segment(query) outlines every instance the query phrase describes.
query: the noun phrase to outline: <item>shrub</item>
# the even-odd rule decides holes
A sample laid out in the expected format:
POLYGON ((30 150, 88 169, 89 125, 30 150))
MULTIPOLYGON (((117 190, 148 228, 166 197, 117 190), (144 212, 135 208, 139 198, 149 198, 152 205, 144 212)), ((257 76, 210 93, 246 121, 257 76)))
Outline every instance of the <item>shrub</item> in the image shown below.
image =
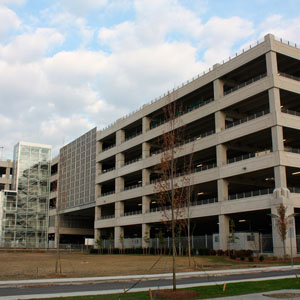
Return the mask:
POLYGON ((198 252, 200 256, 207 255, 205 256, 209 255, 209 249, 205 248, 201 248, 197 250, 199 251, 198 252))
POLYGON ((253 256, 253 251, 249 249, 245 251, 245 256, 248 257, 253 256))
POLYGON ((98 249, 92 248, 89 249, 89 254, 98 254, 98 249))
POLYGON ((262 255, 259 256, 259 261, 262 262, 264 261, 264 256, 262 255))
POLYGON ((235 260, 236 259, 236 255, 233 253, 231 253, 230 256, 231 259, 235 260))
POLYGON ((248 256, 248 260, 249 262, 253 262, 254 260, 253 256, 251 255, 252 256, 248 256))
POLYGON ((241 256, 240 259, 242 261, 246 260, 245 259, 245 256, 241 256))
POLYGON ((277 256, 273 256, 272 259, 274 261, 275 261, 279 258, 277 256))
POLYGON ((212 256, 216 256, 216 251, 214 249, 210 249, 209 251, 209 255, 212 256))
POLYGON ((225 253, 223 250, 219 249, 218 251, 217 249, 217 255, 220 256, 224 256, 224 252, 225 253))

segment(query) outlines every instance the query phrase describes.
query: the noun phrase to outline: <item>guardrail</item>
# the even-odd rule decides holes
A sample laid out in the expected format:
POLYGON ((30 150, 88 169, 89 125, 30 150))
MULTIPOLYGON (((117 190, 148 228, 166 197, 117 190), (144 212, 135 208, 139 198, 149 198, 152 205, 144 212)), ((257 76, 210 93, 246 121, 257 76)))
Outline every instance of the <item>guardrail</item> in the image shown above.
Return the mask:
POLYGON ((142 187, 142 183, 138 183, 138 184, 133 185, 125 187, 124 187, 123 191, 125 191, 138 188, 141 187, 142 187))
POLYGON ((134 159, 127 162, 125 162, 124 166, 127 166, 128 165, 136 162, 142 160, 142 157, 141 157, 134 159))
POLYGON ((108 150, 115 147, 116 145, 117 144, 112 144, 114 145, 111 145, 103 149, 102 148, 102 152, 101 150, 100 153, 108 150))
POLYGON ((235 126, 239 125, 243 123, 245 123, 254 119, 258 118, 267 114, 269 114, 269 109, 266 109, 266 110, 259 112, 250 116, 248 116, 239 120, 233 122, 228 124, 226 124, 226 129, 231 128, 235 126))
POLYGON ((105 216, 101 216, 96 220, 100 220, 109 219, 115 218, 115 215, 107 215, 105 216))
POLYGON ((139 211, 134 211, 126 212, 125 211, 124 216, 129 216, 142 214, 142 210, 137 210, 139 211))
POLYGON ((266 155, 273 151, 270 149, 267 150, 259 152, 250 153, 242 155, 228 159, 227 162, 229 164, 244 160, 250 159, 251 158, 266 155))
MULTIPOLYGON (((190 112, 201 107, 210 103, 214 101, 214 98, 210 98, 210 99, 203 101, 199 101, 194 104, 190 105, 186 107, 181 111, 180 110, 176 117, 178 117, 185 114, 190 112)), ((150 123, 150 128, 149 130, 153 129, 160 126, 160 125, 164 124, 169 121, 168 119, 164 119, 162 120, 158 120, 154 122, 150 123)))
POLYGON ((285 109, 280 110, 284 113, 290 114, 291 115, 300 116, 300 112, 294 111, 295 110, 285 109))
POLYGON ((102 197, 110 195, 115 194, 115 191, 109 191, 111 192, 102 193, 100 197, 102 197))
POLYGON ((224 91, 224 96, 228 95, 229 94, 246 86, 252 84, 252 83, 257 81, 267 76, 267 73, 264 73, 259 75, 255 77, 254 77, 249 80, 238 85, 226 91, 224 91))
POLYGON ((286 152, 288 152, 300 154, 300 149, 298 148, 289 147, 285 147, 284 150, 286 152))
POLYGON ((261 189, 253 191, 246 192, 234 194, 229 195, 228 199, 230 200, 234 200, 238 199, 254 197, 268 194, 272 194, 274 189, 272 188, 268 188, 266 189, 261 189))
MULTIPOLYGON (((214 134, 215 132, 215 130, 211 130, 207 132, 206 132, 194 137, 190 138, 179 143, 175 145, 175 147, 179 147, 186 144, 190 143, 194 141, 199 140, 206 137, 214 134)), ((158 150, 153 152, 149 155, 152 156, 163 152, 166 150, 160 149, 158 150)))
POLYGON ((300 77, 299 77, 285 73, 281 72, 277 73, 281 76, 292 79, 298 81, 300 81, 300 77))
POLYGON ((140 132, 137 132, 131 135, 126 137, 124 142, 125 142, 133 138, 142 134, 142 131, 138 131, 140 132))

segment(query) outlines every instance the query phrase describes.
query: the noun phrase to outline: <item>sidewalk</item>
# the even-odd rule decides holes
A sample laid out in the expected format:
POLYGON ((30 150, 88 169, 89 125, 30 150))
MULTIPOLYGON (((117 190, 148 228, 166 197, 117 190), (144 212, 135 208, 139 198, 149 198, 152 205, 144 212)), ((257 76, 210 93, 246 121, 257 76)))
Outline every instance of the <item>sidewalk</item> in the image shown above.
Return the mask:
MULTIPOLYGON (((49 284, 53 285, 68 284, 73 284, 103 282, 123 281, 132 280, 136 280, 143 279, 141 280, 156 279, 172 279, 172 273, 165 273, 163 274, 134 275, 115 276, 97 277, 68 278, 55 278, 47 279, 25 280, 20 280, 0 281, 0 288, 7 287, 19 287, 24 286, 45 285, 49 284)), ((277 266, 271 267, 235 269, 225 270, 208 271, 188 272, 176 273, 176 277, 179 278, 200 277, 209 276, 228 275, 233 274, 256 273, 263 271, 290 270, 300 270, 300 265, 294 265, 293 267, 289 266, 277 266)))

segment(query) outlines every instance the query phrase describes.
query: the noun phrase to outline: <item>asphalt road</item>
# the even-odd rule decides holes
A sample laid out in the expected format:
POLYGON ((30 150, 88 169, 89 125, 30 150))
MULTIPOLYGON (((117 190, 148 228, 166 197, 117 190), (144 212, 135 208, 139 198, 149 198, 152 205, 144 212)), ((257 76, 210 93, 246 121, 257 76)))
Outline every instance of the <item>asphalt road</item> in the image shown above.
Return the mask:
MULTIPOLYGON (((48 285, 43 286, 41 285, 37 286, 19 287, 0 288, 0 297, 10 296, 33 295, 47 295, 51 297, 51 294, 61 294, 79 292, 90 292, 91 296, 95 292, 110 290, 119 290, 124 288, 128 289, 141 288, 149 288, 156 289, 172 285, 172 280, 164 279, 159 280, 155 279, 156 280, 139 281, 113 282, 91 283, 78 284, 48 285)), ((177 279, 177 285, 198 284, 229 281, 236 281, 248 279, 258 279, 272 277, 276 277, 292 275, 300 275, 300 269, 289 270, 265 271, 257 273, 236 274, 216 276, 196 277, 177 279)))

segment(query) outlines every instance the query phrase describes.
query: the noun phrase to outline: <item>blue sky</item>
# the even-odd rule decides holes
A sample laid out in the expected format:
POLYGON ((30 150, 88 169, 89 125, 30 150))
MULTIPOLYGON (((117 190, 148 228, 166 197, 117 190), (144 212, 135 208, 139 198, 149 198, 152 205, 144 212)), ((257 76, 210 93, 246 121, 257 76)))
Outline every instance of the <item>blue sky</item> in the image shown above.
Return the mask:
POLYGON ((62 0, 0 0, 0 102, 2 109, 0 113, 1 125, 3 129, 0 138, 0 147, 4 147, 3 159, 11 158, 12 146, 20 140, 53 145, 54 155, 62 145, 69 142, 95 126, 102 128, 167 91, 207 69, 269 33, 300 44, 300 0, 254 0, 250 1, 198 0, 62 0))

